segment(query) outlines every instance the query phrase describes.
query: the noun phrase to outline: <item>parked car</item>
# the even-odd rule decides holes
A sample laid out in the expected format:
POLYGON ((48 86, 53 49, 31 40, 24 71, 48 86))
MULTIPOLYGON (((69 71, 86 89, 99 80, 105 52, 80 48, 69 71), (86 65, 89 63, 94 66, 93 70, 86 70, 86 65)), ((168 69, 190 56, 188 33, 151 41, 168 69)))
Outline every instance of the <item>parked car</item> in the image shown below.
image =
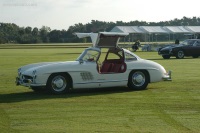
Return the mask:
POLYGON ((99 33, 75 33, 79 38, 88 37, 92 37, 93 46, 85 49, 79 57, 75 61, 53 62, 48 62, 31 64, 23 66, 18 69, 18 75, 16 79, 16 84, 24 86, 29 87, 35 91, 37 91, 44 88, 50 92, 56 94, 60 94, 68 92, 69 89, 86 88, 97 88, 108 87, 123 86, 127 86, 131 89, 136 90, 141 90, 145 89, 149 83, 163 81, 171 81, 171 73, 170 71, 167 73, 163 66, 155 62, 148 60, 142 59, 133 53, 128 50, 121 48, 117 46, 119 38, 128 35, 124 33, 101 32, 99 33), (105 54, 105 49, 107 51, 105 54))
POLYGON ((185 57, 183 56, 192 56, 194 58, 198 58, 200 55, 200 39, 188 39, 179 44, 178 45, 176 44, 161 48, 158 50, 158 54, 162 56, 164 59, 168 59, 172 56, 174 56, 178 59, 181 59, 185 57))

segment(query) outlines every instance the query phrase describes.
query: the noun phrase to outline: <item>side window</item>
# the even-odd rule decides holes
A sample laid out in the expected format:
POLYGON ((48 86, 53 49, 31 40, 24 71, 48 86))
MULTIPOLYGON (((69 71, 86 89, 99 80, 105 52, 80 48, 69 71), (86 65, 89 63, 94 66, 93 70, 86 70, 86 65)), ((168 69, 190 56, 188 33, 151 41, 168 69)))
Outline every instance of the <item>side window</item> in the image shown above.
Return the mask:
POLYGON ((106 60, 119 61, 124 61, 124 52, 122 50, 118 49, 109 49, 109 50, 105 59, 106 60))
POLYGON ((196 42, 193 40, 189 40, 188 43, 188 45, 192 45, 196 42))
POLYGON ((197 41, 196 44, 196 46, 200 47, 200 41, 197 41))
POLYGON ((107 59, 107 60, 116 59, 120 59, 120 58, 117 54, 113 53, 109 53, 107 59))
POLYGON ((132 61, 137 60, 137 58, 131 54, 127 53, 125 53, 125 60, 128 61, 132 61))

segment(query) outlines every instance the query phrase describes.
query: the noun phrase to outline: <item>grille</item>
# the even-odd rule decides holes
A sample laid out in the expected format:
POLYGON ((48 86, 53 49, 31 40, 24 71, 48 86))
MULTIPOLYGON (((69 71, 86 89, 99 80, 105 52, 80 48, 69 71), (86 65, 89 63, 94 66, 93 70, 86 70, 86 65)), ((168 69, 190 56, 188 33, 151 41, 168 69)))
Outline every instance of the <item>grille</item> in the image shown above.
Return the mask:
POLYGON ((159 54, 169 54, 169 50, 163 50, 159 52, 161 53, 159 54))
POLYGON ((80 75, 84 81, 89 80, 93 80, 93 75, 89 72, 81 72, 80 75))
POLYGON ((23 79, 28 79, 33 80, 33 77, 27 75, 23 75, 22 78, 23 79))

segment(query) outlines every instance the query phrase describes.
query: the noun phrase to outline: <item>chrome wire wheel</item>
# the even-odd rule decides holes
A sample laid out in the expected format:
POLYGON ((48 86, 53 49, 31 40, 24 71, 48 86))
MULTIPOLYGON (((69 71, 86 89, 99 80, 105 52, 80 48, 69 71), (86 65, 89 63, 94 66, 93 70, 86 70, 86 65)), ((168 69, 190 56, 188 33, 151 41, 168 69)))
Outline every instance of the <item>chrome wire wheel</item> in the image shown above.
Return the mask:
POLYGON ((149 75, 147 71, 145 70, 138 70, 136 71, 132 71, 129 76, 128 86, 130 89, 137 90, 142 90, 146 89, 147 86, 149 82, 149 75))
POLYGON ((47 84, 47 88, 50 93, 57 94, 62 94, 66 92, 70 89, 70 82, 69 78, 66 74, 60 73, 55 73, 57 74, 52 74, 49 78, 47 84))
POLYGON ((137 72, 135 72, 132 76, 132 81, 133 85, 137 86, 138 87, 142 87, 140 86, 144 85, 145 81, 145 74, 139 71, 137 72))
POLYGON ((52 79, 51 85, 53 90, 57 92, 61 92, 61 91, 65 90, 65 89, 67 85, 67 83, 65 77, 64 77, 60 75, 56 76, 52 79))

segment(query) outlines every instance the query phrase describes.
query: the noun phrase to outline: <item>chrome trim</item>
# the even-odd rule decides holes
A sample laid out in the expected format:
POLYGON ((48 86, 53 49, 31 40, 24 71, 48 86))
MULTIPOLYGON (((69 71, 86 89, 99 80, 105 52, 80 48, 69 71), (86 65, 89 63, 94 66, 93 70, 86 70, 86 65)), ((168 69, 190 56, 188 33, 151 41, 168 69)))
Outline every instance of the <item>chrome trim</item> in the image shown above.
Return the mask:
POLYGON ((46 86, 46 84, 33 84, 32 80, 28 79, 25 79, 29 82, 26 83, 19 79, 21 78, 17 77, 16 78, 15 83, 17 86, 20 85, 27 87, 31 87, 34 86, 32 87, 46 86))
POLYGON ((172 78, 171 77, 172 71, 169 71, 162 79, 165 81, 172 81, 172 78))
POLYGON ((74 83, 75 84, 85 84, 98 83, 103 83, 116 82, 122 82, 127 81, 128 83, 128 80, 119 80, 121 81, 117 80, 112 80, 110 81, 102 81, 90 82, 86 82, 74 83))
POLYGON ((31 84, 30 87, 32 86, 35 87, 46 86, 46 84, 31 84))

